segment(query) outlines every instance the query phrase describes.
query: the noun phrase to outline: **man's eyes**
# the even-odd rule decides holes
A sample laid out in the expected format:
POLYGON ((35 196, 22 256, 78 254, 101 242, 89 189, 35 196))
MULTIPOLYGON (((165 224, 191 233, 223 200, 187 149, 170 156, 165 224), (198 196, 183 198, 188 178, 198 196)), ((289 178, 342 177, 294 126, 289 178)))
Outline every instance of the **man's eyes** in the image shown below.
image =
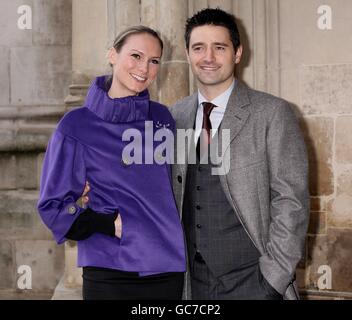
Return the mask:
MULTIPOLYGON (((216 45, 215 50, 219 51, 223 51, 227 48, 226 47, 222 46, 217 46, 216 45)), ((204 50, 204 48, 202 47, 195 47, 194 46, 193 51, 198 52, 202 50, 204 50)))
POLYGON ((198 46, 200 47, 193 47, 193 51, 199 51, 204 47, 198 46))

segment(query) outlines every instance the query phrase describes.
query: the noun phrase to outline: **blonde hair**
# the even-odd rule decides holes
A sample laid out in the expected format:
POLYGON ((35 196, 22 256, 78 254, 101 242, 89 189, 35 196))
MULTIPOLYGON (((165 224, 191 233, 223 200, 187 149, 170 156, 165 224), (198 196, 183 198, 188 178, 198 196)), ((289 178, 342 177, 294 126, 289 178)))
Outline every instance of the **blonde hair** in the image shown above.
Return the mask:
POLYGON ((141 25, 137 26, 135 26, 128 28, 123 31, 116 37, 114 41, 113 46, 117 52, 119 52, 127 40, 131 35, 140 34, 146 33, 156 38, 159 42, 161 49, 162 52, 163 50, 163 42, 160 37, 158 33, 154 30, 148 27, 141 25))

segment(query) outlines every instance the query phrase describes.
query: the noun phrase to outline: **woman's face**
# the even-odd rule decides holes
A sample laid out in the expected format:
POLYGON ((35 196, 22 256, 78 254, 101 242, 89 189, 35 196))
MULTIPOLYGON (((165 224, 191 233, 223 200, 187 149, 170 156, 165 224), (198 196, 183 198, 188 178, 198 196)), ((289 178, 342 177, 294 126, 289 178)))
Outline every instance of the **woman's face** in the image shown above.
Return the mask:
POLYGON ((144 90, 155 80, 158 72, 162 51, 158 39, 147 33, 129 35, 119 52, 112 48, 109 54, 109 61, 113 66, 113 90, 120 96, 126 96, 135 95, 144 90))

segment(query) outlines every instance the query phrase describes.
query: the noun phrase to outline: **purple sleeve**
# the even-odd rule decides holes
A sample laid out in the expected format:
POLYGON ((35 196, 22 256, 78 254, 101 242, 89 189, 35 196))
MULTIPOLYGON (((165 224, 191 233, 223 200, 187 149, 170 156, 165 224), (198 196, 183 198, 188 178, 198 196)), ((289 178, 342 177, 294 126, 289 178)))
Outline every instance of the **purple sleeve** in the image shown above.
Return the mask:
POLYGON ((85 186, 86 176, 85 178, 84 150, 83 146, 76 140, 61 133, 60 131, 56 130, 50 139, 45 156, 42 171, 40 186, 40 197, 37 205, 39 213, 44 223, 52 232, 57 243, 60 244, 66 240, 65 235, 78 217, 84 210, 84 209, 75 204, 82 194, 85 186))

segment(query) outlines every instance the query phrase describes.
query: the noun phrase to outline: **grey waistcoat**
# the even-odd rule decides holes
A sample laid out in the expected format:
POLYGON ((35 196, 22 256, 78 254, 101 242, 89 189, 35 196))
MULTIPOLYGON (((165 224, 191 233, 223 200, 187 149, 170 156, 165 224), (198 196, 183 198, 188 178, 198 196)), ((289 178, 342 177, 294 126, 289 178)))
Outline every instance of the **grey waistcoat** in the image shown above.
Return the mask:
POLYGON ((189 259, 192 266, 193 264, 193 258, 197 250, 198 250, 215 276, 220 276, 234 270, 241 269, 248 265, 258 262, 260 254, 248 236, 230 204, 228 202, 221 186, 219 176, 211 174, 212 164, 199 164, 198 160, 196 164, 192 164, 188 165, 185 196, 183 211, 183 219, 187 240, 189 259))

